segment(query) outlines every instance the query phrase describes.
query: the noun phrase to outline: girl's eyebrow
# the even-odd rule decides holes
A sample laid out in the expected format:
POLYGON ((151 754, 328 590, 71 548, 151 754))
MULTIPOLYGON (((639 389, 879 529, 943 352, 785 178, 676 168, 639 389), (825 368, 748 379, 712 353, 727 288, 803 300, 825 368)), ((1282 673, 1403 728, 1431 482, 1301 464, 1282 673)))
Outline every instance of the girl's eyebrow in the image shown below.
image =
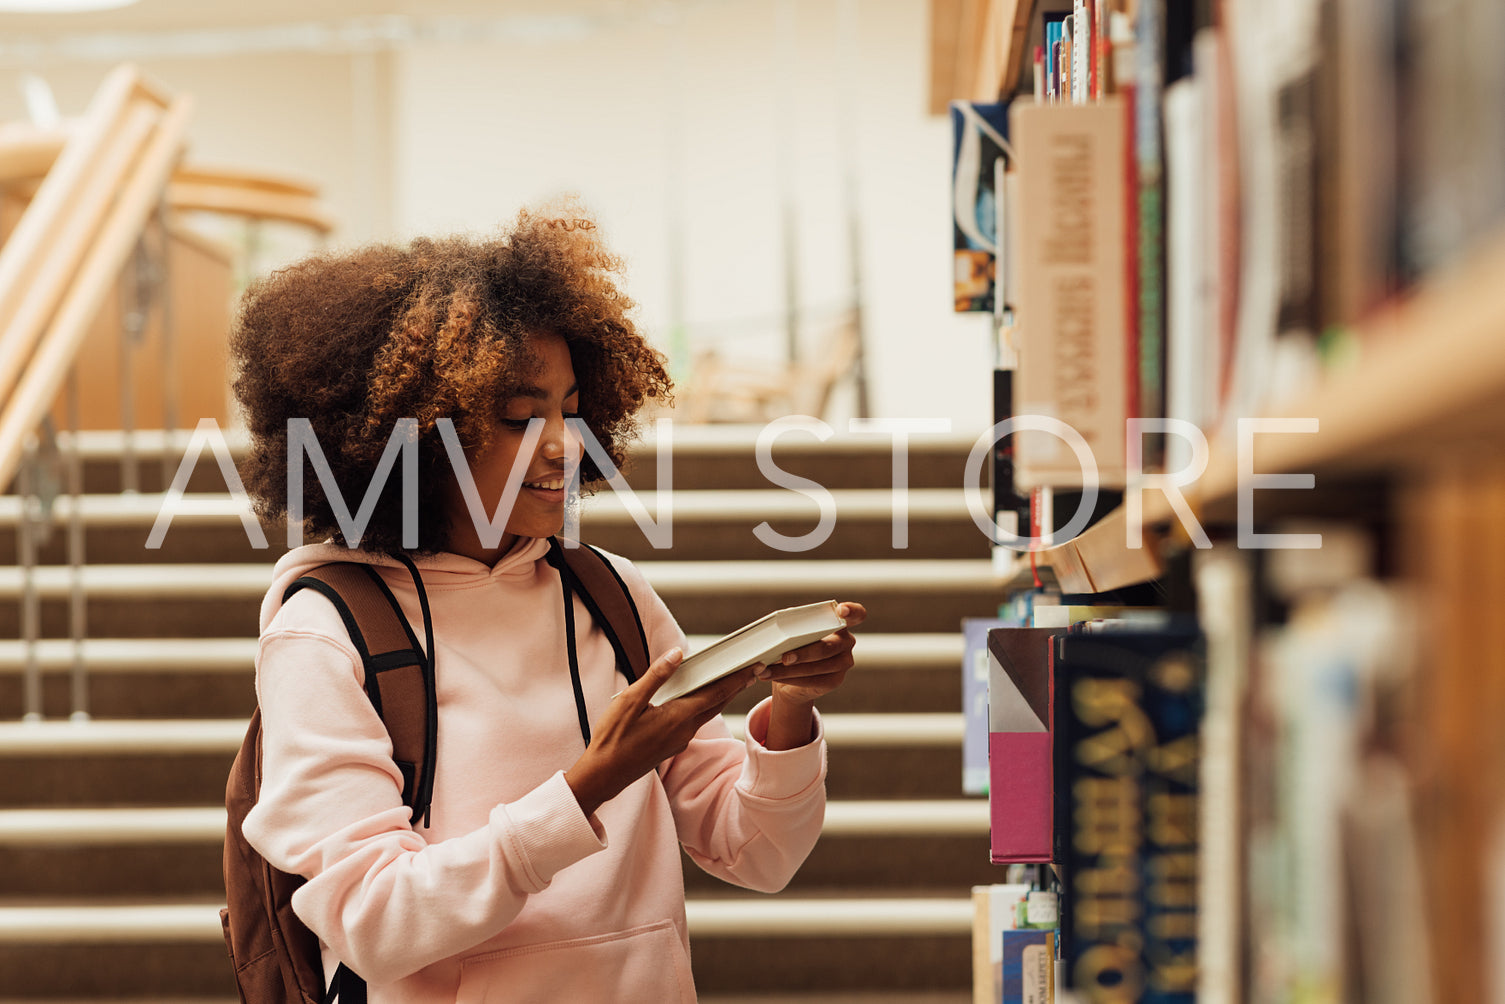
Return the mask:
MULTIPOLYGON (((543 401, 547 401, 550 395, 542 389, 534 386, 524 386, 516 389, 513 396, 543 401)), ((566 399, 578 393, 578 383, 573 383, 562 397, 566 399)))

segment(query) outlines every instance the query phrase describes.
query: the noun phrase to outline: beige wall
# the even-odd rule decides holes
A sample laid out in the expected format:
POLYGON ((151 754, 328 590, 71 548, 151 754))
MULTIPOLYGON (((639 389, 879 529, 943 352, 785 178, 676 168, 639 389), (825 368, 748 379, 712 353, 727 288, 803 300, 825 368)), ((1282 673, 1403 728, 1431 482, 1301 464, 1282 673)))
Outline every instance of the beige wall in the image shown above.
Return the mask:
MULTIPOLYGON (((813 312, 844 302, 850 283, 842 142, 854 140, 863 232, 864 292, 875 410, 884 415, 949 417, 962 429, 989 425, 990 355, 985 318, 950 313, 949 124, 925 113, 927 28, 925 0, 864 0, 855 61, 844 74, 838 40, 836 0, 794 3, 795 44, 780 44, 774 3, 732 0, 691 8, 677 26, 640 21, 571 41, 413 44, 388 53, 266 53, 139 60, 147 71, 173 90, 192 92, 199 104, 191 132, 192 159, 305 175, 320 183, 341 226, 338 242, 459 229, 484 230, 510 218, 521 204, 570 191, 581 193, 629 264, 628 283, 650 332, 668 349, 674 308, 672 220, 682 220, 682 315, 695 346, 719 338, 731 353, 769 356, 780 351, 784 306, 783 191, 797 210, 800 301, 813 312)), ((83 109, 107 62, 40 65, 66 115, 83 109)), ((0 117, 24 117, 17 67, 0 68, 0 117)))
MULTIPOLYGON (((301 175, 321 185, 334 213, 351 232, 370 227, 374 219, 389 227, 390 214, 383 208, 376 212, 356 202, 362 189, 361 168, 354 151, 351 57, 341 54, 275 53, 139 61, 145 73, 172 92, 192 94, 196 105, 190 128, 189 160, 205 163, 233 165, 301 175)), ((43 64, 33 70, 52 87, 63 115, 80 115, 112 64, 105 61, 43 64)), ((26 118, 26 108, 21 95, 21 71, 10 67, 0 74, 0 118, 26 118)))

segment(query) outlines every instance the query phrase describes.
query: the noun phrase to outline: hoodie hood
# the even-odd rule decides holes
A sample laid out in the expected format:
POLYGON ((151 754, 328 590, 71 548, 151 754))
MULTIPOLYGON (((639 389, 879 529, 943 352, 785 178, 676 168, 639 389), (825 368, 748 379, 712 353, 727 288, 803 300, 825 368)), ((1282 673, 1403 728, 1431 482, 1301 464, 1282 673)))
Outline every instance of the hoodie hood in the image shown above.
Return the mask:
MULTIPOLYGON (((426 590, 474 586, 480 579, 521 578, 534 575, 536 563, 544 558, 550 548, 546 538, 519 537, 508 551, 492 565, 453 553, 441 552, 415 556, 413 560, 421 575, 426 590)), ((410 581, 407 569, 395 558, 328 542, 297 547, 284 554, 274 567, 272 584, 263 600, 260 611, 260 630, 265 632, 280 608, 287 588, 297 579, 316 567, 335 562, 353 562, 396 571, 404 582, 410 581)))

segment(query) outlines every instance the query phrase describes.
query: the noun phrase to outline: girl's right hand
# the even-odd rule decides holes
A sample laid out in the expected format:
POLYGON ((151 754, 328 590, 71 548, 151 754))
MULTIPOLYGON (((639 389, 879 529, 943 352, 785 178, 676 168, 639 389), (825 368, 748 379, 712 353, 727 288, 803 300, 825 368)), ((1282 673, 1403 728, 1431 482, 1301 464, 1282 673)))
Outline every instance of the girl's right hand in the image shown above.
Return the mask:
POLYGON ((613 698, 601 720, 593 726, 591 743, 584 754, 564 775, 587 817, 661 762, 682 752, 700 729, 723 710, 734 697, 753 682, 761 664, 751 666, 656 707, 649 700, 684 660, 682 651, 676 647, 654 662, 641 678, 613 698))

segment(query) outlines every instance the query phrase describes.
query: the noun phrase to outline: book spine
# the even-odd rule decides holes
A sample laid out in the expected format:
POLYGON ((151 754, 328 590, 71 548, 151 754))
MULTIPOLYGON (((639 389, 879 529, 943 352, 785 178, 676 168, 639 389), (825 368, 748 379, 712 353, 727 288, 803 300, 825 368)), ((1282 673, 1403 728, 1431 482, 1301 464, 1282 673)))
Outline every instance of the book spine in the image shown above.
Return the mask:
MULTIPOLYGON (((1134 141, 1138 197, 1138 297, 1139 389, 1137 414, 1142 417, 1164 416, 1164 331, 1163 220, 1161 108, 1165 38, 1165 0, 1140 0, 1136 37, 1135 128, 1134 141)), ((1143 445, 1142 469, 1159 469, 1162 465, 1163 437, 1147 436, 1143 445)))
POLYGON ((1086 22, 1088 26, 1088 38, 1086 50, 1086 75, 1085 100, 1097 101, 1101 95, 1099 80, 1099 64, 1101 52, 1102 35, 1100 18, 1102 8, 1106 5, 1106 0, 1086 0, 1085 7, 1086 22))
POLYGON ((987 886, 974 886, 971 891, 973 911, 972 948, 973 972, 973 1004, 995 1004, 997 991, 994 984, 991 959, 990 916, 991 893, 987 886))
MULTIPOLYGON (((1016 488, 1014 436, 1008 436, 994 443, 992 462, 992 488, 995 523, 1001 531, 1019 538, 1030 523, 1030 499, 1016 488)), ((994 371, 994 422, 1000 423, 1014 416, 1013 396, 1014 370, 1001 368, 994 371)))
POLYGON ((1152 654, 1118 651, 1111 635, 1078 635, 1058 640, 1058 739, 1068 774, 1061 787, 1070 800, 1070 842, 1066 850, 1067 911, 1062 923, 1064 956, 1072 987, 1086 1004, 1193 1004, 1196 987, 1197 799, 1198 730, 1201 703, 1200 670, 1185 647, 1152 654))
POLYGON ((1061 25, 1059 20, 1047 20, 1045 24, 1044 49, 1044 68, 1045 94, 1047 102, 1055 101, 1056 95, 1056 71, 1061 25))
POLYGON ((1002 932, 1002 951, 1001 982, 999 1000, 1004 1004, 1048 1004, 1053 994, 1053 966, 1055 954, 1055 939, 1052 931, 1012 930, 1002 932))
POLYGON ((1145 773, 1146 819, 1144 910, 1146 932, 1144 958, 1147 976, 1145 1004, 1195 1004, 1197 987, 1197 923, 1199 843, 1199 730, 1203 703, 1202 668, 1188 652, 1173 652, 1154 663, 1145 680, 1146 707, 1154 729, 1156 745, 1145 773))
MULTIPOLYGON (((1126 150, 1125 111, 1121 101, 1067 107, 1014 106, 1010 123, 1018 165, 1017 221, 1021 248, 1017 273, 1019 349, 1015 405, 1020 414, 1046 416, 1062 422, 1082 437, 1092 454, 1101 488, 1123 488, 1125 481, 1126 359, 1122 323, 1125 313, 1125 209, 1128 199, 1120 166, 1126 150)), ((1083 466, 1074 450, 1061 437, 1028 430, 1019 435, 1015 456, 1016 480, 1020 487, 1081 488, 1085 483, 1083 466)))
MULTIPOLYGON (((1051 639, 1048 656, 1048 670, 1050 674, 1050 718, 1049 725, 1052 738, 1052 833, 1053 845, 1052 862, 1064 866, 1071 860, 1072 799, 1069 783, 1072 776, 1070 738, 1066 712, 1059 705, 1068 692, 1058 659, 1059 641, 1059 637, 1051 639)), ((1064 901, 1061 917, 1069 915, 1070 895, 1069 885, 1062 890, 1064 901)), ((1061 949, 1064 955, 1068 943, 1066 925, 1062 924, 1063 938, 1061 949)))
MULTIPOLYGON (((1165 91, 1164 112, 1166 147, 1166 259, 1167 264, 1165 409, 1166 417, 1183 421, 1204 429, 1210 424, 1204 405, 1207 369, 1208 324, 1203 292, 1209 284, 1202 271, 1209 252, 1201 238, 1205 234, 1204 185, 1207 175, 1200 157, 1202 150, 1202 98, 1197 74, 1172 83, 1165 91)), ((1166 436, 1165 461, 1166 471, 1180 471, 1191 467, 1192 441, 1183 435, 1166 436)))
MULTIPOLYGON (((1134 85, 1130 83, 1123 88, 1126 139, 1123 154, 1123 173, 1125 221, 1124 262, 1123 274, 1124 290, 1123 328, 1126 365, 1123 373, 1126 401, 1125 411, 1128 417, 1144 417, 1140 376, 1140 215, 1138 171, 1136 152, 1136 95, 1134 85)), ((1131 467, 1143 471, 1142 438, 1136 437, 1127 446, 1126 462, 1131 467)))
POLYGON ((1073 22, 1072 69, 1071 99, 1074 104, 1086 103, 1087 93, 1088 64, 1091 48, 1091 25, 1086 0, 1074 0, 1073 22))
POLYGON ((1110 23, 1112 8, 1111 0, 1094 0, 1094 7, 1093 85, 1092 96, 1093 100, 1099 100, 1113 91, 1111 77, 1111 50, 1110 23))
POLYGON ((989 791, 989 771, 988 758, 989 736, 988 701, 989 671, 987 644, 987 631, 993 628, 1006 626, 1009 622, 997 619, 981 618, 967 618, 962 621, 964 649, 961 669, 964 723, 963 768, 962 788, 965 795, 987 795, 989 791))
POLYGON ((1059 101, 1062 93, 1062 75, 1061 68, 1064 45, 1061 37, 1062 31, 1058 26, 1057 31, 1057 37, 1052 46, 1051 96, 1053 101, 1059 101))

